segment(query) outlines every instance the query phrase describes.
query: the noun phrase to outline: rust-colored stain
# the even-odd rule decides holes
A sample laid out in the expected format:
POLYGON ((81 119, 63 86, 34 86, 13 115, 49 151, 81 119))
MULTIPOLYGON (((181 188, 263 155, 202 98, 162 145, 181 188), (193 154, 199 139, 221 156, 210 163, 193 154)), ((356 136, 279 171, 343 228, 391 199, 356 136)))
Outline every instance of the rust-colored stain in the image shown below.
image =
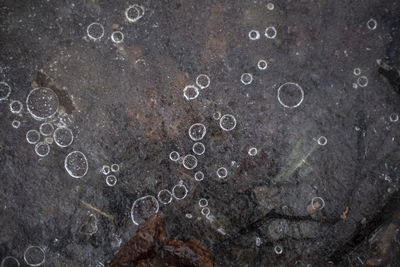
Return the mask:
POLYGON ((341 217, 344 221, 347 217, 349 210, 349 208, 350 207, 346 206, 345 210, 341 216, 341 217))
POLYGON ((166 227, 165 220, 160 215, 156 214, 151 217, 145 222, 140 227, 136 234, 125 244, 111 260, 107 267, 111 267, 156 266, 177 266, 175 267, 186 266, 209 267, 213 266, 213 257, 210 250, 195 239, 191 238, 186 242, 176 239, 171 239, 167 240, 166 227))

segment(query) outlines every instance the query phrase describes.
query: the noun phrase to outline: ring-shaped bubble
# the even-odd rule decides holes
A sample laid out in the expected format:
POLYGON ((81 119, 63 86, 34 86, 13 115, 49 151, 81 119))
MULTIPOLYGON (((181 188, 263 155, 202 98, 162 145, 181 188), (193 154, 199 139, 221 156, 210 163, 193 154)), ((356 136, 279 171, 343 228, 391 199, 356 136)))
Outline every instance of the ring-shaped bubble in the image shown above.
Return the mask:
POLYGON ((299 106, 303 102, 304 98, 304 92, 300 85, 296 83, 292 82, 287 82, 283 84, 278 88, 278 92, 277 95, 279 103, 286 108, 295 108, 299 106), (291 87, 299 90, 301 94, 301 98, 300 99, 297 103, 290 105, 291 104, 286 104, 282 101, 281 96, 282 90, 291 87))
POLYGON ((64 162, 64 166, 67 172, 71 177, 76 178, 78 179, 83 177, 87 174, 88 170, 88 162, 86 157, 82 152, 78 151, 74 151, 69 153, 66 157, 64 162))
POLYGON ((24 255, 24 261, 30 266, 34 267, 43 265, 45 262, 45 252, 41 247, 37 246, 30 246, 25 250, 24 255), (32 259, 32 252, 33 254, 33 255, 35 259, 32 259))
POLYGON ((137 199, 132 205, 131 212, 131 218, 134 224, 138 225, 142 223, 148 218, 152 215, 158 213, 159 209, 159 204, 157 200, 154 196, 148 195, 137 199))

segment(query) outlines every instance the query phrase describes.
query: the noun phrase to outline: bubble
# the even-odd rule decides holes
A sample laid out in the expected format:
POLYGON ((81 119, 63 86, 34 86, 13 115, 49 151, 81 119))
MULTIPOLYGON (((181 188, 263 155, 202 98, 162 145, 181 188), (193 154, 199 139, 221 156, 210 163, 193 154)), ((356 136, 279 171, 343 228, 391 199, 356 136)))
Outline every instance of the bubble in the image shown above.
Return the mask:
POLYGON ((276 37, 277 33, 277 31, 275 27, 274 26, 270 26, 266 28, 265 33, 265 37, 267 37, 269 39, 274 39, 276 37))
POLYGON ((204 89, 208 87, 209 87, 210 83, 210 79, 209 76, 208 76, 204 74, 201 74, 197 76, 196 80, 196 84, 200 89, 204 89))
POLYGON ((184 96, 186 99, 187 100, 192 100, 197 98, 199 94, 199 90, 196 86, 192 85, 188 85, 183 89, 184 96))
POLYGON ((199 171, 195 173, 194 177, 196 181, 202 181, 204 178, 204 173, 200 171, 199 171))
POLYGON ((131 210, 131 218, 134 224, 138 225, 142 223, 148 218, 152 215, 157 213, 159 210, 159 204, 157 200, 154 196, 148 195, 137 199, 133 204, 131 210))
POLYGON ((183 159, 183 165, 186 169, 191 170, 197 167, 198 162, 196 157, 193 155, 190 154, 186 155, 183 159))
POLYGON ((13 120, 12 125, 13 128, 17 128, 16 129, 20 127, 21 123, 21 122, 17 120, 13 120))
POLYGON ((236 126, 236 120, 234 116, 229 114, 225 114, 220 118, 220 122, 219 122, 221 129, 225 131, 229 131, 233 130, 236 126))
POLYGON ((193 215, 189 213, 185 214, 185 218, 186 217, 190 219, 193 218, 193 215))
POLYGON ((45 143, 49 144, 49 145, 53 143, 54 139, 53 141, 53 138, 49 137, 46 137, 44 140, 45 143))
POLYGON ((268 65, 267 61, 265 60, 259 60, 257 64, 258 69, 263 70, 267 69, 268 65))
POLYGON ((203 207, 207 207, 208 205, 208 200, 204 198, 201 198, 199 201, 199 206, 203 208, 203 207))
POLYGON ((355 89, 359 88, 358 87, 357 83, 353 83, 353 88, 355 89))
POLYGON ((64 166, 69 175, 73 177, 74 178, 80 178, 84 177, 87 173, 88 169, 88 164, 86 156, 81 152, 79 151, 73 151, 67 155, 65 159, 64 166))
POLYGON ((366 87, 368 84, 368 78, 365 76, 360 76, 357 80, 357 84, 361 87, 366 87))
POLYGON ((373 30, 375 30, 377 27, 377 21, 375 19, 371 18, 372 19, 368 20, 367 24, 366 24, 368 29, 373 30))
POLYGON ((32 130, 34 129, 30 130, 26 133, 26 140, 27 140, 29 144, 37 144, 35 143, 39 142, 40 138, 40 133, 36 130, 32 130))
POLYGON ((175 161, 175 162, 179 160, 180 156, 178 152, 176 151, 172 151, 169 155, 170 160, 175 161))
POLYGON ((268 3, 267 5, 267 9, 272 11, 273 9, 274 11, 274 4, 272 3, 268 3))
POLYGON ((106 165, 103 165, 102 169, 102 173, 105 175, 108 175, 109 174, 111 170, 110 171, 110 166, 106 165))
POLYGON ((304 98, 304 92, 302 88, 296 83, 291 82, 287 82, 283 84, 278 88, 278 100, 280 104, 286 108, 295 108, 299 106, 303 102, 304 98))
POLYGON ((1 81, 0 84, 0 101, 8 99, 8 98, 11 93, 11 87, 8 85, 9 84, 3 81, 1 81))
POLYGON ((94 214, 90 214, 88 219, 87 217, 87 219, 81 227, 80 230, 80 232, 85 234, 87 235, 91 235, 95 234, 98 230, 98 220, 94 214))
POLYGON ((328 140, 327 139, 326 137, 322 136, 320 136, 317 141, 318 145, 324 146, 326 145, 328 140))
POLYGON ((252 40, 257 40, 260 38, 260 34, 259 31, 255 30, 251 30, 248 34, 248 35, 251 41, 252 40))
POLYGON ((106 178, 106 183, 107 185, 112 187, 113 185, 114 187, 117 182, 117 179, 115 175, 108 175, 106 178))
POLYGON ((255 156, 256 155, 258 151, 257 152, 257 148, 253 147, 249 149, 248 154, 251 156, 255 156))
POLYGON ((203 139, 206 133, 206 127, 201 123, 196 123, 192 125, 191 125, 188 132, 189 133, 189 137, 194 141, 199 141, 203 139))
POLYGON ((357 76, 361 74, 361 69, 360 68, 356 68, 353 70, 353 74, 357 76))
POLYGON ((49 154, 50 150, 50 145, 45 142, 40 142, 35 145, 35 150, 36 154, 40 157, 45 157, 49 154))
POLYGON ((30 266, 40 266, 44 264, 45 262, 45 253, 43 249, 41 247, 37 246, 30 246, 25 250, 24 255, 24 259, 26 263, 30 266))
POLYGON ((54 92, 54 91, 48 88, 42 87, 31 90, 27 97, 26 102, 27 110, 35 120, 42 120, 50 118, 54 116, 58 110, 59 106, 59 101, 58 97, 54 92))
POLYGON ((125 16, 128 21, 132 23, 136 22, 137 21, 144 16, 145 11, 143 7, 139 5, 135 4, 130 6, 125 10, 125 16))
POLYGON ((14 257, 10 256, 6 256, 1 262, 1 267, 18 267, 20 266, 20 262, 14 257))
POLYGON ((397 113, 392 113, 389 118, 391 122, 397 122, 399 118, 399 117, 397 113))
POLYGON ((10 111, 14 114, 18 114, 22 111, 23 107, 23 105, 21 101, 16 100, 12 100, 10 103, 9 108, 10 106, 10 111))
POLYGON ((193 153, 197 155, 201 155, 204 154, 205 150, 205 148, 204 144, 200 142, 196 142, 195 144, 194 142, 192 149, 193 153))
POLYGON ((324 208, 325 204, 324 200, 320 197, 314 197, 311 202, 312 208, 318 210, 320 210, 324 208))
POLYGON ((117 171, 118 173, 120 168, 118 164, 112 164, 111 167, 111 171, 115 173, 116 173, 117 171))
POLYGON ((54 129, 53 125, 51 123, 45 122, 46 123, 42 123, 39 128, 39 132, 44 136, 48 136, 51 135, 54 129))
POLYGON ((122 43, 124 39, 124 34, 120 31, 114 31, 111 36, 111 40, 115 43, 122 43))
POLYGON ((97 41, 101 39, 104 35, 104 27, 100 23, 94 22, 87 27, 87 36, 91 39, 95 41, 97 41))
POLYGON ((283 248, 280 246, 278 245, 274 247, 274 252, 279 255, 283 253, 283 248))
POLYGON ((252 83, 253 79, 253 78, 252 74, 248 73, 243 73, 241 76, 241 81, 244 85, 248 85, 252 83))
POLYGON ((55 143, 60 147, 67 147, 72 144, 74 137, 72 131, 67 127, 61 126, 63 127, 59 127, 54 131, 53 136, 55 143))
POLYGON ((217 111, 218 112, 214 112, 213 115, 213 119, 215 120, 219 120, 221 116, 221 112, 217 111))
POLYGON ((226 178, 228 173, 226 168, 225 167, 221 167, 217 170, 217 174, 218 178, 222 179, 226 178))
POLYGON ((169 190, 165 189, 164 189, 160 191, 159 190, 158 197, 159 202, 165 205, 171 203, 172 199, 172 194, 169 190))
POLYGON ((187 187, 183 184, 183 181, 181 181, 173 187, 172 192, 173 197, 178 200, 183 200, 187 195, 188 191, 187 187))
POLYGON ((205 207, 201 209, 201 211, 202 215, 207 216, 210 214, 210 209, 207 207, 205 207))

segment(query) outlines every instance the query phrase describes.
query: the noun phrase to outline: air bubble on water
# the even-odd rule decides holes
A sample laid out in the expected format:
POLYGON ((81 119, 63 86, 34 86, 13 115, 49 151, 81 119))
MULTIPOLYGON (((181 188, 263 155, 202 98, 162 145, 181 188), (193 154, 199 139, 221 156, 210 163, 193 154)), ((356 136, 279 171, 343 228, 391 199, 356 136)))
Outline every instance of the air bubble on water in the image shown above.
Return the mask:
POLYGON ((205 150, 205 148, 204 144, 200 142, 196 142, 195 144, 194 142, 192 149, 193 153, 197 155, 201 155, 204 154, 205 150))
POLYGON ((234 116, 230 114, 224 114, 220 119, 220 120, 219 124, 221 129, 225 131, 229 131, 233 130, 236 126, 236 120, 234 116))
POLYGON ((194 177, 196 181, 202 181, 204 178, 204 173, 200 171, 199 171, 195 173, 194 177))
POLYGON ((187 85, 183 90, 183 94, 186 100, 193 100, 197 98, 199 94, 199 88, 193 85, 187 85))
POLYGON ((172 195, 175 199, 180 200, 182 200, 187 196, 188 190, 186 186, 183 182, 184 181, 181 181, 173 187, 172 191, 172 195))
POLYGON ((58 112, 59 106, 59 101, 58 97, 52 89, 43 87, 39 87, 31 90, 26 99, 26 104, 27 110, 30 114, 35 120, 43 120, 51 118, 58 112))
POLYGON ((219 169, 218 167, 217 174, 218 178, 223 179, 227 177, 228 172, 226 168, 224 167, 220 167, 219 169))
POLYGON ((85 176, 87 174, 88 170, 88 162, 86 157, 82 152, 78 151, 73 151, 67 155, 64 162, 64 166, 68 174, 74 178, 81 178, 85 176))
POLYGON ((148 195, 137 199, 132 205, 131 212, 131 218, 134 224, 138 225, 142 223, 148 218, 152 215, 158 213, 159 209, 159 204, 157 200, 154 196, 148 195))
POLYGON ((11 113, 16 114, 22 113, 21 112, 23 108, 23 105, 21 101, 16 100, 12 100, 10 103, 9 107, 11 112, 11 113))
POLYGON ((183 165, 186 169, 191 170, 197 167, 198 162, 196 157, 193 155, 190 154, 186 155, 183 159, 183 165))
POLYGON ((50 145, 45 142, 38 142, 35 146, 35 150, 36 154, 40 157, 45 157, 49 154, 50 150, 50 145))
POLYGON ((0 101, 8 99, 9 95, 10 97, 11 92, 11 88, 5 81, 1 81, 0 84, 0 101))
POLYGON ((159 190, 158 197, 159 202, 165 205, 171 203, 172 199, 172 194, 169 190, 165 189, 164 189, 160 191, 159 190))
POLYGON ((106 184, 111 187, 116 185, 117 181, 117 179, 115 175, 108 175, 106 178, 106 184))
POLYGON ((45 250, 38 246, 34 246, 30 245, 25 251, 23 256, 24 258, 25 263, 32 267, 36 266, 40 266, 44 264, 45 262, 45 250))
POLYGON ((199 141, 203 139, 206 133, 206 128, 204 124, 200 123, 196 123, 192 125, 191 125, 188 131, 189 137, 194 141, 199 141))
POLYGON ((104 35, 104 29, 103 25, 97 22, 92 22, 94 23, 89 24, 86 31, 89 38, 94 41, 99 41, 104 35))
POLYGON ((53 133, 53 138, 56 144, 60 147, 66 147, 70 146, 73 142, 74 138, 72 131, 72 130, 67 127, 61 126, 62 127, 58 127, 53 133))

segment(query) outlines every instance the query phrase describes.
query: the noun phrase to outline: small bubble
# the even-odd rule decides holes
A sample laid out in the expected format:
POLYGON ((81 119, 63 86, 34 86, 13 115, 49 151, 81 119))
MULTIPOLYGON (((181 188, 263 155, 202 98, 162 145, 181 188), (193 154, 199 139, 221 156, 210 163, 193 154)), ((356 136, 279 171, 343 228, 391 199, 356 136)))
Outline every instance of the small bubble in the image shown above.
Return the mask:
POLYGON ((41 137, 39 132, 36 130, 32 130, 34 129, 30 130, 26 133, 26 140, 27 140, 29 144, 37 144, 35 143, 39 142, 40 138, 41 137))
POLYGON ((204 74, 200 74, 196 79, 196 84, 200 89, 204 89, 208 87, 209 87, 210 83, 210 79, 209 76, 208 76, 204 74))
POLYGON ((241 76, 241 81, 244 85, 248 85, 252 83, 253 79, 253 78, 252 74, 248 73, 243 73, 241 76))
POLYGON ((199 205, 201 208, 209 206, 208 205, 208 200, 204 198, 201 198, 199 201, 199 205))
POLYGON ((197 155, 201 155, 204 154, 205 150, 205 148, 204 144, 200 142, 196 142, 195 144, 194 142, 192 149, 193 153, 197 155))
POLYGON ((368 78, 365 76, 360 76, 357 80, 357 84, 361 87, 366 87, 368 84, 368 78))
POLYGON ((183 159, 183 165, 186 169, 191 170, 197 167, 198 162, 196 157, 193 155, 190 154, 186 155, 183 159))
POLYGON ((111 187, 115 186, 116 182, 117 184, 117 179, 115 175, 108 175, 106 178, 106 184, 111 187))
POLYGON ((274 252, 279 255, 283 253, 283 248, 280 246, 278 245, 274 247, 274 252))
POLYGON ((318 210, 319 210, 323 209, 325 205, 325 201, 320 197, 314 197, 311 202, 312 208, 318 210))
POLYGON ((10 107, 10 111, 14 114, 18 114, 22 111, 23 107, 23 106, 22 102, 21 102, 17 100, 13 100, 13 102, 12 100, 9 106, 10 107))
POLYGON ((202 215, 207 216, 210 214, 210 209, 207 207, 205 207, 201 209, 201 211, 202 215))
POLYGON ((111 167, 111 171, 115 173, 116 173, 117 171, 118 173, 120 168, 118 164, 112 164, 111 167))
POLYGON ((268 65, 267 61, 265 60, 259 60, 257 64, 258 69, 263 70, 267 69, 268 65))
POLYGON ((252 40, 257 40, 260 38, 260 34, 259 31, 255 30, 251 30, 248 34, 248 35, 251 41, 252 40))
POLYGON ((159 190, 158 197, 159 202, 165 205, 171 203, 172 199, 172 194, 169 190, 165 189, 164 189, 160 191, 159 190))
POLYGON ((274 26, 270 26, 266 28, 265 33, 265 37, 267 37, 269 39, 274 39, 276 37, 277 33, 277 31, 275 27, 274 26))
POLYGON ((124 34, 120 31, 116 31, 112 33, 111 38, 111 39, 113 42, 119 44, 117 43, 122 43, 124 39, 124 34))
POLYGON ((353 74, 357 76, 361 74, 361 69, 360 68, 356 68, 353 70, 353 74))
POLYGON ((271 11, 274 10, 274 4, 272 3, 268 3, 267 5, 267 9, 271 11))
POLYGON ((178 152, 176 151, 172 151, 169 155, 170 160, 175 161, 175 162, 179 160, 180 156, 178 152))
POLYGON ((191 125, 188 132, 189 133, 189 137, 194 141, 199 141, 203 139, 206 133, 206 127, 201 123, 196 123, 192 125, 191 125))
POLYGON ((20 127, 21 123, 21 122, 17 120, 13 120, 12 125, 13 128, 17 128, 16 129, 20 127))
POLYGON ((249 149, 248 154, 251 156, 255 156, 256 155, 258 151, 257 152, 257 148, 253 147, 249 149))
POLYGON ((183 92, 184 96, 186 99, 187 100, 192 100, 197 98, 199 94, 199 90, 196 86, 192 85, 188 85, 184 88, 183 92))
POLYGON ((172 192, 173 197, 178 200, 183 200, 187 195, 188 191, 187 187, 183 184, 183 181, 181 181, 173 187, 172 192))
POLYGON ((372 19, 368 20, 367 24, 367 28, 371 30, 375 30, 377 27, 377 21, 375 19, 371 18, 372 19))
POLYGON ((217 170, 217 174, 218 178, 222 179, 227 177, 227 175, 228 173, 226 168, 225 167, 221 167, 217 170))
POLYGON ((225 131, 229 131, 233 130, 236 126, 236 120, 234 116, 229 114, 225 114, 227 115, 223 115, 220 119, 220 124, 219 122, 221 129, 223 129, 225 131))
POLYGON ((45 157, 49 154, 50 150, 50 145, 45 142, 40 142, 35 145, 35 150, 36 154, 40 157, 45 157))
POLYGON ((104 27, 100 23, 94 22, 87 27, 87 36, 92 40, 97 41, 101 39, 104 35, 104 27))
POLYGON ((200 171, 199 171, 195 173, 194 177, 196 181, 202 181, 204 178, 204 173, 200 171))
POLYGON ((327 139, 326 137, 322 136, 320 136, 317 141, 318 145, 324 146, 326 145, 328 140, 327 139))
POLYGON ((399 117, 397 113, 392 113, 389 118, 391 122, 397 122, 399 118, 399 117))

